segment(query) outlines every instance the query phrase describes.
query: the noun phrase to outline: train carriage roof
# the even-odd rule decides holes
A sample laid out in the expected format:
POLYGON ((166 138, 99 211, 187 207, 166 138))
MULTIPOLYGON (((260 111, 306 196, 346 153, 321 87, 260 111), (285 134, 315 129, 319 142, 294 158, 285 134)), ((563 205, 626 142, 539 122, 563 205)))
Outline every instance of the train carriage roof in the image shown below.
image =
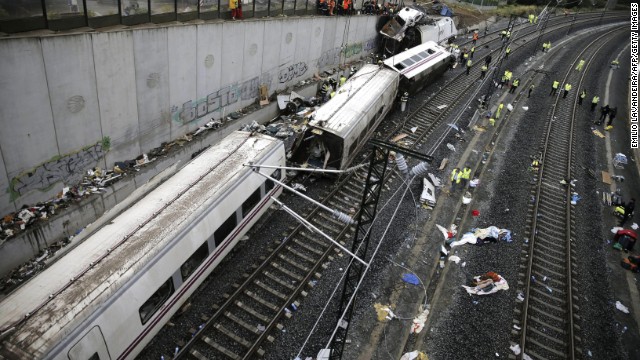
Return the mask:
POLYGON ((74 248, 66 255, 2 300, 0 304, 0 328, 4 330, 46 301, 48 297, 69 284, 72 277, 78 275, 103 255, 108 255, 44 305, 36 314, 19 324, 9 336, 10 342, 34 354, 45 351, 56 343, 54 338, 71 330, 60 331, 66 326, 82 321, 86 316, 77 316, 85 310, 94 310, 140 270, 192 221, 201 207, 216 200, 216 194, 232 186, 237 179, 248 170, 243 164, 260 159, 269 153, 281 141, 263 135, 237 131, 211 147, 189 163, 176 174, 74 248), (128 240, 117 246, 128 235, 128 240))
POLYGON ((392 86, 397 86, 398 76, 394 71, 375 65, 370 64, 366 64, 338 90, 335 96, 317 110, 313 115, 313 120, 309 122, 311 126, 330 132, 344 138, 353 127, 354 123, 360 120, 362 115, 379 99, 382 93, 386 91, 392 86))
POLYGON ((410 79, 431 67, 450 57, 451 53, 444 48, 433 41, 428 41, 424 43, 394 56, 384 61, 385 65, 399 73, 406 78, 410 79))

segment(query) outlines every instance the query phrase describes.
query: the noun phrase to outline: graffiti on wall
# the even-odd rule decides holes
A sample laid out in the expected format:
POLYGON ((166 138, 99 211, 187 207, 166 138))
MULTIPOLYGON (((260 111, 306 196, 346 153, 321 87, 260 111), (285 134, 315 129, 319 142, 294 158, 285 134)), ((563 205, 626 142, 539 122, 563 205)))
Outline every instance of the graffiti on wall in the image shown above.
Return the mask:
POLYGON ((319 58, 317 64, 320 69, 331 66, 339 64, 342 57, 345 59, 361 54, 363 51, 366 52, 376 48, 376 40, 377 39, 373 38, 361 43, 348 44, 350 45, 336 48, 323 52, 319 58))
POLYGON ((258 88, 260 84, 260 77, 255 77, 240 84, 236 84, 228 86, 213 92, 202 98, 186 102, 180 107, 174 105, 171 109, 171 117, 173 121, 180 122, 184 124, 207 115, 221 110, 227 106, 235 103, 239 100, 251 100, 257 98, 258 94, 258 88))
POLYGON ((12 201, 32 190, 45 190, 58 182, 71 183, 79 181, 84 174, 84 171, 95 166, 98 161, 103 158, 107 150, 103 146, 103 141, 75 153, 56 158, 38 166, 13 178, 10 184, 10 190, 12 201))
POLYGON ((305 74, 308 68, 306 62, 298 62, 298 63, 282 68, 279 72, 279 83, 285 83, 292 80, 305 74))

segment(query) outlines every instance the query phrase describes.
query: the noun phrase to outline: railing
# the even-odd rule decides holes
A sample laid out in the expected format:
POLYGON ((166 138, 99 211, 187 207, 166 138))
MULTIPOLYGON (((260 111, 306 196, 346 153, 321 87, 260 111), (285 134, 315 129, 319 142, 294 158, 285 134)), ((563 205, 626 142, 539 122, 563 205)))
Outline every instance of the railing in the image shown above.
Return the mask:
MULTIPOLYGON (((242 18, 253 18, 300 15, 327 14, 317 8, 319 0, 0 0, 0 32, 13 33, 42 29, 63 30, 86 27, 97 28, 118 25, 133 25, 147 23, 164 23, 174 21, 225 19, 232 19, 229 1, 238 1, 242 10, 242 18)), ((335 0, 334 14, 340 15, 347 12, 342 11, 342 0, 335 0)), ((353 6, 358 9, 362 8, 364 0, 354 1, 349 13, 354 13, 353 6)))

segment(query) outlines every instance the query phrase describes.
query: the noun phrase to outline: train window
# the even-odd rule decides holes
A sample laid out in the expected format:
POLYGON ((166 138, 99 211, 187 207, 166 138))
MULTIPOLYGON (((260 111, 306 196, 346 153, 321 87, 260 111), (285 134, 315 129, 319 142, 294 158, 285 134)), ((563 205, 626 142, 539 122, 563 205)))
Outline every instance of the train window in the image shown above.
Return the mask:
POLYGON ((357 146, 358 142, 357 141, 353 143, 352 143, 349 149, 349 156, 351 156, 355 150, 357 146))
POLYGON ((140 307, 139 312, 141 321, 143 325, 157 312, 164 303, 174 292, 174 288, 172 278, 169 278, 165 283, 161 285, 155 293, 140 307))
POLYGON ((89 360, 100 360, 100 358, 97 352, 95 352, 92 356, 87 359, 89 360))
POLYGON ((242 207, 242 217, 245 218, 250 212, 259 202, 261 198, 260 192, 260 188, 259 188, 255 191, 243 202, 242 207))
POLYGON ((418 54, 413 56, 410 59, 416 62, 420 61, 421 59, 422 61, 422 57, 418 54))
POLYGON ((431 49, 429 49, 427 50, 429 54, 434 54, 435 52, 435 50, 431 49))
POLYGON ((183 282, 198 268, 207 257, 209 255, 207 242, 205 242, 182 264, 180 268, 183 282))
MULTIPOLYGON (((270 190, 274 188, 275 183, 271 180, 270 179, 266 181, 265 186, 265 194, 269 192, 270 190)), ((281 179, 281 171, 282 170, 278 169, 271 174, 271 177, 276 179, 279 180, 281 179)))
POLYGON ((216 247, 220 245, 233 230, 237 226, 236 216, 235 212, 230 215, 228 219, 222 223, 218 229, 214 233, 214 239, 216 247))
POLYGON ((401 63, 397 63, 399 64, 395 64, 394 67, 399 70, 401 70, 405 68, 405 67, 406 66, 401 63))

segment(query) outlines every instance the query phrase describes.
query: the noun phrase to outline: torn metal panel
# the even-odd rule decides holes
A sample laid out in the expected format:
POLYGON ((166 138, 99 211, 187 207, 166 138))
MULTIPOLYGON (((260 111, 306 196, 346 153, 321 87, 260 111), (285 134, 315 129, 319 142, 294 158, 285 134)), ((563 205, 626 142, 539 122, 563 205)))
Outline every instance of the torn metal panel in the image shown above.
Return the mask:
POLYGON ((421 203, 425 203, 430 206, 435 206, 436 202, 435 192, 435 188, 433 184, 427 179, 423 177, 423 190, 420 199, 421 203))

